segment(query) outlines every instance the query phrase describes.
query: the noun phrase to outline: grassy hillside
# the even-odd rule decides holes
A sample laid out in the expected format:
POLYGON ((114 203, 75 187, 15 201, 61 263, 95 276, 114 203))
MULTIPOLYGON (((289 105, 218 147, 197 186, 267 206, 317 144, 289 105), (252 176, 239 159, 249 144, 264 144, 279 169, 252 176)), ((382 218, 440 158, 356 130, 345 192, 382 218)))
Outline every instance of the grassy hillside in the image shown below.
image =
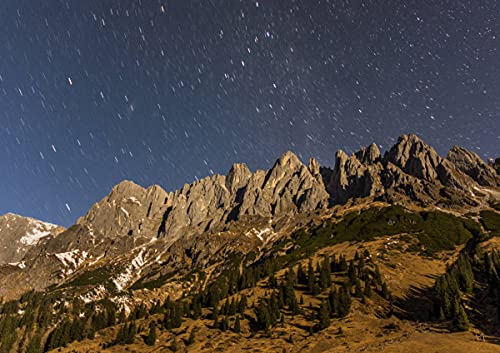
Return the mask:
POLYGON ((453 346, 454 351, 495 351, 497 313, 493 308, 498 294, 496 273, 500 270, 498 255, 490 249, 485 253, 480 246, 498 235, 498 214, 490 211, 468 218, 437 211, 410 211, 397 205, 350 212, 341 217, 334 214, 279 238, 261 251, 249 253, 231 251, 223 263, 209 263, 209 267, 187 269, 184 275, 169 273, 157 278, 146 277, 136 283, 129 293, 114 294, 109 299, 88 303, 76 294, 81 288, 107 286, 112 269, 101 268, 82 274, 60 288, 42 293, 29 292, 18 301, 3 303, 0 308, 0 352, 43 352, 52 350, 65 352, 128 351, 147 352, 190 351, 195 352, 240 351, 307 352, 376 351, 399 352, 433 348, 437 353, 453 346), (189 284, 178 300, 164 299, 164 285, 173 281, 181 281, 189 284), (482 295, 492 299, 483 307, 475 301, 482 295), (442 290, 443 284, 454 282, 458 285, 442 290), (133 290, 141 290, 140 301, 133 290), (427 315, 411 315, 424 310, 427 315), (480 341, 474 341, 474 335, 479 335, 480 341), (466 333, 450 333, 464 329, 466 333))

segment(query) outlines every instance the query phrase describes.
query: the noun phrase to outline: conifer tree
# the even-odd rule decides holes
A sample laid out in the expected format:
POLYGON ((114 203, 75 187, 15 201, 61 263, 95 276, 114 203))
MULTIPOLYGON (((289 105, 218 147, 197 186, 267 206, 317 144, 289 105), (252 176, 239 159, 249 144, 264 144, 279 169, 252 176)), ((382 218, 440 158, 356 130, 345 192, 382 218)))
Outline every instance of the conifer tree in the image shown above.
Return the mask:
POLYGON ((382 284, 382 288, 381 293, 382 297, 387 300, 390 299, 391 295, 387 285, 386 282, 383 282, 382 284))
POLYGON ((149 326, 149 331, 148 335, 145 340, 145 343, 150 346, 153 346, 155 343, 157 338, 156 329, 156 324, 155 326, 154 322, 151 322, 149 326))
POLYGON ((318 314, 318 321, 319 319, 318 326, 319 330, 322 330, 330 326, 330 314, 327 301, 323 300, 321 303, 318 314))
POLYGON ((377 285, 382 285, 382 277, 378 265, 375 265, 375 268, 374 279, 377 285))
POLYGON ((331 277, 330 262, 328 256, 324 259, 324 260, 321 265, 319 276, 319 286, 321 290, 324 290, 330 287, 332 283, 331 281, 331 277))
POLYGON ((303 285, 307 285, 307 276, 303 269, 302 263, 299 263, 297 271, 297 280, 299 284, 303 285))
POLYGON ((275 277, 273 273, 269 276, 268 284, 269 288, 273 289, 277 287, 277 282, 275 277))
POLYGON ((455 321, 454 319, 454 324, 456 329, 462 331, 466 331, 470 328, 470 324, 466 313, 462 305, 459 305, 458 311, 455 321))
POLYGON ((171 342, 170 347, 170 348, 173 352, 177 352, 178 348, 177 336, 176 338, 175 335, 171 342))
POLYGON ((368 279, 366 282, 365 280, 365 285, 363 293, 364 296, 368 298, 371 298, 372 294, 372 290, 371 287, 370 282, 368 279))
POLYGON ((30 341, 26 348, 26 353, 40 353, 41 351, 41 335, 39 334, 35 334, 30 341))
POLYGON ((309 258, 307 273, 307 287, 309 292, 312 293, 313 293, 315 288, 314 288, 316 283, 315 276, 313 268, 312 260, 310 259, 309 258))
POLYGON ((338 307, 337 312, 337 313, 339 317, 345 317, 349 312, 351 303, 351 299, 348 288, 344 286, 342 286, 339 291, 338 307))
POLYGON ((354 295, 359 298, 361 298, 363 295, 363 293, 360 280, 357 277, 354 282, 355 288, 354 295))
POLYGON ((233 332, 238 333, 242 332, 241 331, 241 328, 240 317, 241 316, 237 315, 235 321, 233 329, 233 332))
POLYGON ((345 256, 346 255, 340 255, 338 270, 340 272, 346 271, 348 266, 347 267, 347 262, 345 256))
POLYGON ((196 333, 194 329, 192 329, 189 336, 187 341, 187 345, 190 345, 194 343, 195 341, 195 337, 196 333))
POLYGON ((242 294, 239 301, 238 306, 238 312, 242 314, 243 314, 246 309, 248 305, 248 303, 247 296, 244 294, 242 294))

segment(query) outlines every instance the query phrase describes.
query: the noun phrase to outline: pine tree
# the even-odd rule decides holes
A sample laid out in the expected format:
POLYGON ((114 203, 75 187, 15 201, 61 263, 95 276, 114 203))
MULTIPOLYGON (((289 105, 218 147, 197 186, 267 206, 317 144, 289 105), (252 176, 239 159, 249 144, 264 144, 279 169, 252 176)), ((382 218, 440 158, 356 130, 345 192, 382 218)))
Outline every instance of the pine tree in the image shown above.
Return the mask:
POLYGON ((349 263, 348 270, 348 274, 349 280, 350 280, 352 284, 356 278, 357 280, 357 273, 356 268, 354 264, 354 261, 350 261, 349 263))
POLYGON ((190 345, 194 343, 195 341, 195 337, 196 333, 194 329, 192 329, 189 336, 187 341, 187 345, 190 345))
POLYGON ((229 326, 229 321, 227 316, 225 316, 222 321, 220 326, 221 331, 225 332, 226 331, 228 330, 229 326))
POLYGON ((248 303, 247 296, 244 294, 242 294, 239 301, 238 306, 238 312, 241 314, 243 314, 246 309, 248 305, 248 303))
POLYGON ((338 265, 336 257, 336 253, 335 255, 334 253, 331 259, 330 265, 330 269, 332 273, 338 272, 338 265))
POLYGON ((171 342, 170 347, 170 348, 173 352, 177 352, 178 348, 178 344, 177 339, 178 338, 174 337, 171 342))
POLYGON ((257 322, 258 328, 267 332, 269 329, 272 323, 271 316, 267 303, 262 299, 259 303, 259 304, 256 310, 257 322))
POLYGON ((459 305, 457 316, 455 320, 454 321, 454 325, 456 329, 462 331, 466 331, 470 328, 470 324, 466 313, 462 305, 459 305))
POLYGON ((269 276, 268 284, 269 288, 273 289, 277 287, 277 282, 275 277, 273 273, 269 276))
POLYGON ((41 335, 36 333, 30 341, 26 349, 26 353, 40 353, 41 351, 41 335))
POLYGON ((354 295, 359 298, 361 298, 363 295, 363 293, 361 285, 360 280, 356 278, 354 282, 355 288, 355 290, 354 295))
POLYGON ((235 321, 233 329, 233 332, 238 333, 242 332, 241 331, 241 328, 240 317, 241 316, 237 315, 235 321))
POLYGON ((191 307, 192 315, 191 317, 195 320, 196 320, 201 316, 202 312, 202 305, 200 295, 195 295, 192 300, 191 307))
POLYGON ((391 296, 390 292, 386 283, 385 281, 384 283, 383 281, 382 286, 381 294, 384 299, 389 300, 391 296))
POLYGON ((382 285, 382 277, 378 265, 375 265, 375 269, 374 278, 377 285, 382 285))
POLYGON ((309 258, 307 273, 307 287, 309 292, 312 293, 314 292, 316 283, 315 276, 313 268, 312 260, 310 259, 309 258))
POLYGON ((371 287, 370 282, 368 279, 365 283, 364 292, 363 290, 363 295, 368 298, 371 298, 372 294, 372 290, 371 287))
POLYGON ((351 303, 351 299, 348 288, 344 286, 342 286, 339 291, 339 293, 337 313, 339 317, 345 317, 349 312, 351 303))
POLYGON ((340 272, 346 271, 348 266, 347 267, 347 262, 345 256, 346 255, 340 255, 338 270, 340 272))
POLYGON ((299 263, 297 271, 297 280, 299 284, 303 285, 307 285, 307 276, 303 269, 302 263, 299 263))
POLYGON ((321 290, 324 290, 330 287, 332 283, 331 281, 331 277, 330 262, 328 256, 324 259, 324 260, 321 265, 319 276, 319 286, 321 290))
POLYGON ((145 340, 145 343, 150 346, 153 346, 155 343, 157 338, 156 329, 156 324, 155 326, 154 322, 151 322, 149 326, 149 331, 148 335, 145 340))
POLYGON ((330 326, 330 314, 327 301, 323 300, 320 306, 318 314, 318 321, 319 319, 318 326, 319 330, 322 330, 330 326))
POLYGON ((462 253, 459 258, 457 264, 458 269, 459 273, 459 280, 460 286, 466 294, 472 294, 473 288, 474 276, 469 258, 465 253, 462 253))

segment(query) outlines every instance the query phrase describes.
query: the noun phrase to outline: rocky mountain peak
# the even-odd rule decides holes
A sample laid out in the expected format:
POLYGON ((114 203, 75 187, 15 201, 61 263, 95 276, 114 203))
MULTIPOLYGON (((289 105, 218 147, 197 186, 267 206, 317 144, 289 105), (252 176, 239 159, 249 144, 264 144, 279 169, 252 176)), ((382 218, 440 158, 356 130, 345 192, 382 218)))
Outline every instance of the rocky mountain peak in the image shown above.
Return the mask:
POLYGON ((290 151, 287 151, 281 155, 271 170, 278 168, 286 168, 291 170, 295 170, 304 166, 300 160, 294 153, 290 151))
POLYGON ((500 179, 495 169, 487 164, 475 153, 459 146, 453 146, 448 153, 447 159, 459 170, 471 177, 479 184, 483 186, 500 186, 500 179))
POLYGON ((234 164, 231 168, 226 178, 226 185, 228 189, 232 192, 234 192, 245 186, 250 178, 252 173, 245 163, 238 164, 234 164))
POLYGON ((352 198, 372 196, 382 191, 380 176, 380 172, 382 165, 377 163, 380 159, 380 152, 377 146, 373 144, 365 148, 362 148, 351 156, 347 155, 344 151, 340 150, 336 152, 335 166, 327 184, 328 191, 335 203, 345 203, 348 199, 352 198))
POLYGON ((0 216, 0 264, 12 263, 16 263, 21 261, 26 253, 40 242, 46 238, 60 234, 64 229, 63 227, 31 218, 10 213, 0 216))
POLYGON ((375 163, 380 160, 381 154, 379 149, 377 145, 373 143, 371 145, 366 148, 361 148, 357 153, 356 151, 355 155, 360 162, 364 164, 371 164, 375 163))
POLYGON ((152 237, 155 232, 155 224, 162 215, 161 210, 166 201, 167 193, 157 184, 146 189, 131 181, 125 180, 114 186, 108 196, 92 206, 88 213, 77 221, 77 224, 84 226, 88 229, 92 235, 110 238, 115 238, 126 234, 131 235, 148 234, 148 237, 152 237))
POLYGON ((401 136, 395 146, 391 148, 384 158, 386 162, 392 163, 408 174, 428 181, 435 180, 438 176, 436 169, 441 163, 442 159, 432 147, 424 143, 419 137, 414 134, 401 136))
POLYGON ((308 164, 308 171, 314 176, 318 179, 319 178, 321 178, 321 166, 319 162, 314 158, 311 157, 308 164))
POLYGON ((116 200, 124 196, 137 196, 143 194, 145 190, 143 187, 129 180, 124 180, 119 183, 113 187, 108 197, 109 200, 116 200))

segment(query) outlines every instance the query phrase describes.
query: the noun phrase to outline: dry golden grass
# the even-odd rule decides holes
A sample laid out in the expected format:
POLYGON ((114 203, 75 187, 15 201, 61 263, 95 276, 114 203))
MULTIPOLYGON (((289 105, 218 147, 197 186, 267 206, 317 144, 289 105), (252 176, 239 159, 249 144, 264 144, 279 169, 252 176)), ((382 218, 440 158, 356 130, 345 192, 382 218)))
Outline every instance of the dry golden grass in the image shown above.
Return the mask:
MULTIPOLYGON (((242 334, 236 334, 229 331, 223 332, 212 328, 211 320, 185 320, 182 327, 171 332, 158 331, 158 339, 154 347, 149 347, 143 343, 150 319, 137 321, 137 326, 144 328, 133 344, 126 346, 116 346, 103 350, 101 343, 111 342, 117 334, 118 327, 109 328, 100 332, 93 341, 88 340, 77 342, 55 351, 65 353, 108 352, 112 353, 127 352, 172 352, 170 348, 173 337, 177 337, 178 352, 226 352, 230 353, 251 352, 285 352, 292 353, 347 352, 360 352, 415 353, 420 352, 449 353, 500 352, 500 346, 489 342, 494 338, 482 337, 478 330, 462 333, 451 333, 434 325, 399 319, 394 316, 387 318, 378 314, 387 311, 379 297, 368 300, 368 306, 354 301, 351 312, 345 319, 333 320, 329 328, 318 333, 310 334, 308 329, 311 324, 301 316, 294 317, 286 316, 285 323, 275 327, 269 336, 260 333, 253 335, 244 319, 242 323, 242 334), (191 330, 196 330, 196 341, 193 345, 185 346, 191 330)), ((314 263, 326 255, 343 254, 349 259, 353 257, 356 251, 362 253, 366 248, 372 255, 373 261, 378 264, 384 277, 396 299, 403 300, 410 298, 417 290, 424 290, 432 286, 436 277, 444 273, 446 264, 454 259, 458 251, 438 254, 437 258, 427 258, 405 251, 408 245, 401 236, 379 238, 375 241, 354 244, 344 243, 322 249, 313 256, 314 263)), ((249 298, 249 303, 255 303, 266 292, 264 280, 257 288, 243 291, 249 298)), ((318 306, 319 301, 304 294, 305 308, 311 303, 318 306)), ((151 292, 147 299, 153 300, 155 295, 151 292)), ((284 274, 283 270, 277 273, 278 278, 284 274)), ((159 320, 161 315, 152 318, 159 320)), ((308 264, 305 259, 303 265, 308 264)))

